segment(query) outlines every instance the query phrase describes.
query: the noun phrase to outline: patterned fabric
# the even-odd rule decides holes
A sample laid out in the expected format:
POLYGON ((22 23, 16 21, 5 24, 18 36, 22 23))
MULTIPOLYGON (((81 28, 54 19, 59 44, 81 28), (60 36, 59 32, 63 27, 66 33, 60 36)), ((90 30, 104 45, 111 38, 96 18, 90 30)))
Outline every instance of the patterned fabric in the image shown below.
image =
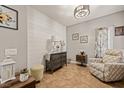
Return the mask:
POLYGON ((115 62, 121 62, 122 58, 123 57, 117 56, 106 55, 103 57, 103 61, 104 63, 115 62))
POLYGON ((90 67, 95 68, 95 69, 100 71, 103 72, 104 72, 104 63, 92 63, 91 62, 90 67))
POLYGON ((103 76, 104 78, 103 72, 100 71, 91 66, 89 66, 90 72, 95 76, 99 78, 99 79, 104 81, 104 79, 103 76))
POLYGON ((115 81, 121 80, 124 79, 124 63, 91 63, 89 66, 90 72, 101 80, 106 82, 115 81))
POLYGON ((98 62, 98 63, 103 61, 103 59, 101 58, 91 58, 88 60, 92 63, 93 62, 98 62))
POLYGON ((122 55, 120 51, 111 50, 107 50, 107 51, 104 56, 102 62, 101 59, 96 60, 98 61, 94 60, 94 62, 89 63, 88 66, 90 70, 90 72, 101 80, 107 82, 113 81, 117 81, 123 79, 124 79, 124 64, 121 59, 122 59, 122 55))
POLYGON ((107 63, 106 65, 105 63, 104 77, 104 81, 108 82, 111 81, 117 81, 123 79, 124 79, 124 63, 107 63))
POLYGON ((109 55, 116 56, 123 56, 122 53, 123 52, 115 49, 107 49, 105 53, 105 55, 109 55))

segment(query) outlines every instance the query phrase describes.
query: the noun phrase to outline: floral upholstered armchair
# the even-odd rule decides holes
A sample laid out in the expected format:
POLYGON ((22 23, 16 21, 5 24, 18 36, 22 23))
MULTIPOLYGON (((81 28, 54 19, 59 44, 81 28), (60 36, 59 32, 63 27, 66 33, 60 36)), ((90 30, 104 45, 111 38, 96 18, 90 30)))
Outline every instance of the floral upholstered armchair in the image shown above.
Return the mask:
POLYGON ((90 59, 90 63, 88 65, 90 72, 95 76, 101 80, 106 82, 117 81, 124 79, 124 67, 123 56, 122 51, 117 50, 113 49, 110 49, 106 50, 106 51, 103 57, 104 58, 94 58, 90 59))

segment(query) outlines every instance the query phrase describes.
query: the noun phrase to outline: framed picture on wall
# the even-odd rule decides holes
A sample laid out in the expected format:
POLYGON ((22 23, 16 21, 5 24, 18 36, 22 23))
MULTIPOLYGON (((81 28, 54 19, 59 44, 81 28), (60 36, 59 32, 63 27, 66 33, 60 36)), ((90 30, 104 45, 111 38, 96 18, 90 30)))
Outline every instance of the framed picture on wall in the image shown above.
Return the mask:
POLYGON ((9 7, 2 5, 0 5, 0 27, 8 28, 11 29, 18 30, 18 11, 9 7))
POLYGON ((80 36, 80 43, 88 43, 88 36, 86 35, 84 36, 80 36))
POLYGON ((120 36, 124 35, 124 26, 118 26, 120 27, 115 27, 115 36, 120 36))
POLYGON ((79 40, 79 33, 75 33, 73 34, 72 35, 72 40, 79 40))

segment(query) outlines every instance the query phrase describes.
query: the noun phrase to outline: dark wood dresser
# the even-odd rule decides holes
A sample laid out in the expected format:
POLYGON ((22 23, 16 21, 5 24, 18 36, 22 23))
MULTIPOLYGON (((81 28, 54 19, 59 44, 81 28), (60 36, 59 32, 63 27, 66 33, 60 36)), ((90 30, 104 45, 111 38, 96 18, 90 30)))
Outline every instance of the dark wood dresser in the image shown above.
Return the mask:
POLYGON ((50 60, 46 60, 46 71, 51 71, 52 73, 57 69, 64 66, 65 63, 67 66, 67 53, 65 52, 59 52, 61 53, 56 53, 50 54, 50 60))

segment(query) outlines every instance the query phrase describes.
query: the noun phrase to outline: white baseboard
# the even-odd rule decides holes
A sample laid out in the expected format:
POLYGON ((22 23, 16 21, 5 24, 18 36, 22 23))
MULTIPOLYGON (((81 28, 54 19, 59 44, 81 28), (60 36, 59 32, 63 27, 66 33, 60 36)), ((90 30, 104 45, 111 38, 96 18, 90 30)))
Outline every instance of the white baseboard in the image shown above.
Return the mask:
POLYGON ((80 63, 75 60, 71 60, 70 64, 71 63, 80 63))

